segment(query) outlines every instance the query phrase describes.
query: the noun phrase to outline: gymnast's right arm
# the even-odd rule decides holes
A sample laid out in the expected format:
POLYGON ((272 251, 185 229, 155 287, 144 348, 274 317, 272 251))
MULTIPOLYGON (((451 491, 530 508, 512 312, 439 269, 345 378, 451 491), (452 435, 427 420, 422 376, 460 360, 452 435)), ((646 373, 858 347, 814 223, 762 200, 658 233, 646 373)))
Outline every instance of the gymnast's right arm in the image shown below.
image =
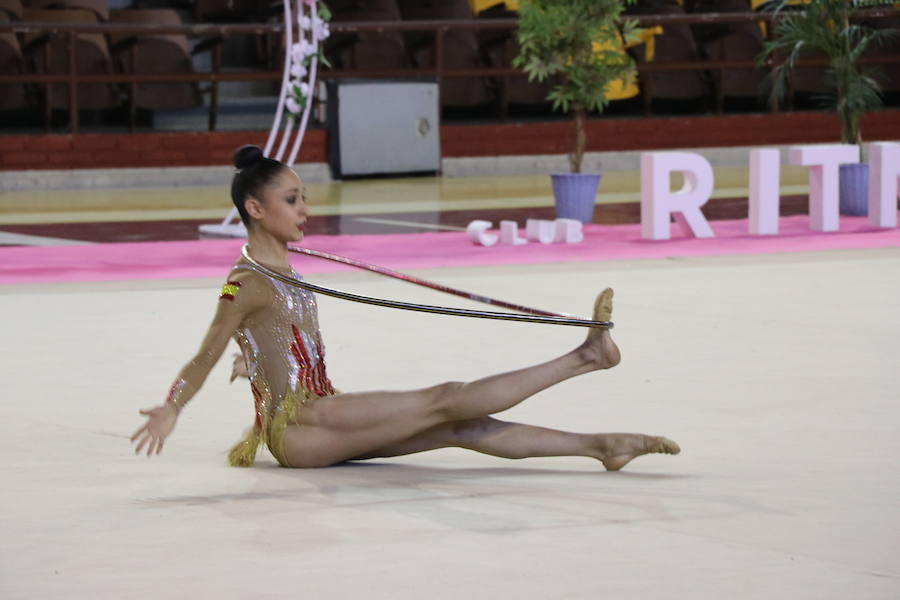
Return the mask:
POLYGON ((183 408, 199 390, 213 367, 221 356, 233 334, 248 315, 269 305, 271 301, 268 286, 259 281, 259 276, 249 271, 238 271, 232 275, 222 289, 215 315, 198 352, 180 371, 163 404, 154 408, 140 410, 140 414, 147 417, 147 421, 131 437, 131 442, 137 442, 134 452, 139 453, 147 445, 147 455, 160 454, 164 441, 174 428, 178 416, 183 408))

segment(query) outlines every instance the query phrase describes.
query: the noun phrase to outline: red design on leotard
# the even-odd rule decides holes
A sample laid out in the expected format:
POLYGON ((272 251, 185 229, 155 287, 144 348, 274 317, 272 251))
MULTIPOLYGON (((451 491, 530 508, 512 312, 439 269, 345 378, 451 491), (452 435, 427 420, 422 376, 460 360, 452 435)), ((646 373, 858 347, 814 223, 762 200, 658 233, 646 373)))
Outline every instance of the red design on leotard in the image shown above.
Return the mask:
POLYGON ((261 429, 263 425, 263 421, 261 413, 262 396, 254 384, 251 381, 251 390, 254 398, 255 414, 255 419, 256 425, 261 429))
POLYGON ((314 393, 319 396, 329 395, 334 393, 333 387, 327 377, 324 360, 324 351, 321 340, 317 339, 317 351, 319 355, 319 361, 315 368, 313 369, 299 330, 296 326, 292 324, 292 332, 295 341, 291 343, 291 352, 299 364, 298 382, 314 393))

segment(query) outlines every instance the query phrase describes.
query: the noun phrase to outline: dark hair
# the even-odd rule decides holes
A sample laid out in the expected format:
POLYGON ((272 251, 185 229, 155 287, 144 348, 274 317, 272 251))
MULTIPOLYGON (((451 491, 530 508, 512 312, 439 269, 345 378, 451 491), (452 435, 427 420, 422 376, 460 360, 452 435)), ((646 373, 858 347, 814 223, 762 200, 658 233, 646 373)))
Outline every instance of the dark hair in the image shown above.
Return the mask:
POLYGON ((254 145, 244 145, 237 149, 233 156, 233 162, 238 171, 234 176, 231 188, 232 201, 237 209, 245 226, 249 226, 250 219, 245 207, 246 198, 250 195, 260 200, 262 188, 269 184, 285 165, 277 160, 264 157, 261 149, 254 145))

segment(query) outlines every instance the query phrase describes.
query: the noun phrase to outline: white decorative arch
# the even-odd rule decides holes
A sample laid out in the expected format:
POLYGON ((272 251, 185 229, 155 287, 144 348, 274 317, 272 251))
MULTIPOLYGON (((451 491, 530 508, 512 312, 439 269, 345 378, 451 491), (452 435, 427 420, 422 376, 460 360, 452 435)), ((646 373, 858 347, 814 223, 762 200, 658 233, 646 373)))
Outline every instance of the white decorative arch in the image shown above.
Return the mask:
MULTIPOLYGON (((294 165, 307 129, 309 117, 314 101, 320 39, 314 33, 313 29, 302 27, 304 17, 308 17, 310 23, 315 23, 317 17, 316 2, 305 0, 294 0, 294 11, 291 7, 292 2, 288 0, 284 2, 285 44, 284 69, 277 108, 263 153, 267 157, 283 162, 288 166, 294 165), (294 24, 297 31, 299 40, 304 40, 316 45, 316 53, 312 55, 304 83, 308 84, 309 94, 298 123, 298 117, 286 110, 289 99, 294 98, 293 83, 291 78, 292 68, 297 60, 294 50, 294 24), (283 160, 293 133, 293 142, 287 160, 283 160), (270 154, 280 136, 276 154, 270 154)), ((236 208, 232 207, 231 211, 219 225, 200 225, 199 232, 224 237, 246 237, 247 233, 236 208)))

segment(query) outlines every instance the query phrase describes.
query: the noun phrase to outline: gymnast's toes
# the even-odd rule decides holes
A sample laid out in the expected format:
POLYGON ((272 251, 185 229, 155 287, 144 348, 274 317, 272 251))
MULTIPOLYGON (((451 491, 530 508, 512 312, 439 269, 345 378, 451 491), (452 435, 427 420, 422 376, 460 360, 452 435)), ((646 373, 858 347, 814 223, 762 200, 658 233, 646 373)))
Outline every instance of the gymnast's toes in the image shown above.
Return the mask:
POLYGON ((605 288, 596 298, 593 311, 593 320, 598 321, 610 321, 612 316, 612 302, 614 294, 612 288, 605 288))
MULTIPOLYGON (((585 342, 581 347, 585 360, 594 364, 597 369, 608 369, 618 365, 621 360, 621 354, 610 334, 609 328, 602 327, 598 328, 591 328, 588 332, 585 342)), ((592 318, 596 321, 610 321, 612 314, 612 304, 613 292, 612 288, 606 288, 596 297, 592 318)))
POLYGON ((681 452, 680 446, 674 441, 665 437, 660 436, 656 436, 652 445, 651 453, 656 453, 676 455, 681 452))
POLYGON ((651 436, 640 434, 611 434, 612 445, 607 455, 601 460, 606 470, 617 471, 639 456, 653 453, 675 455, 679 454, 681 450, 678 444, 672 440, 662 436, 651 436))

